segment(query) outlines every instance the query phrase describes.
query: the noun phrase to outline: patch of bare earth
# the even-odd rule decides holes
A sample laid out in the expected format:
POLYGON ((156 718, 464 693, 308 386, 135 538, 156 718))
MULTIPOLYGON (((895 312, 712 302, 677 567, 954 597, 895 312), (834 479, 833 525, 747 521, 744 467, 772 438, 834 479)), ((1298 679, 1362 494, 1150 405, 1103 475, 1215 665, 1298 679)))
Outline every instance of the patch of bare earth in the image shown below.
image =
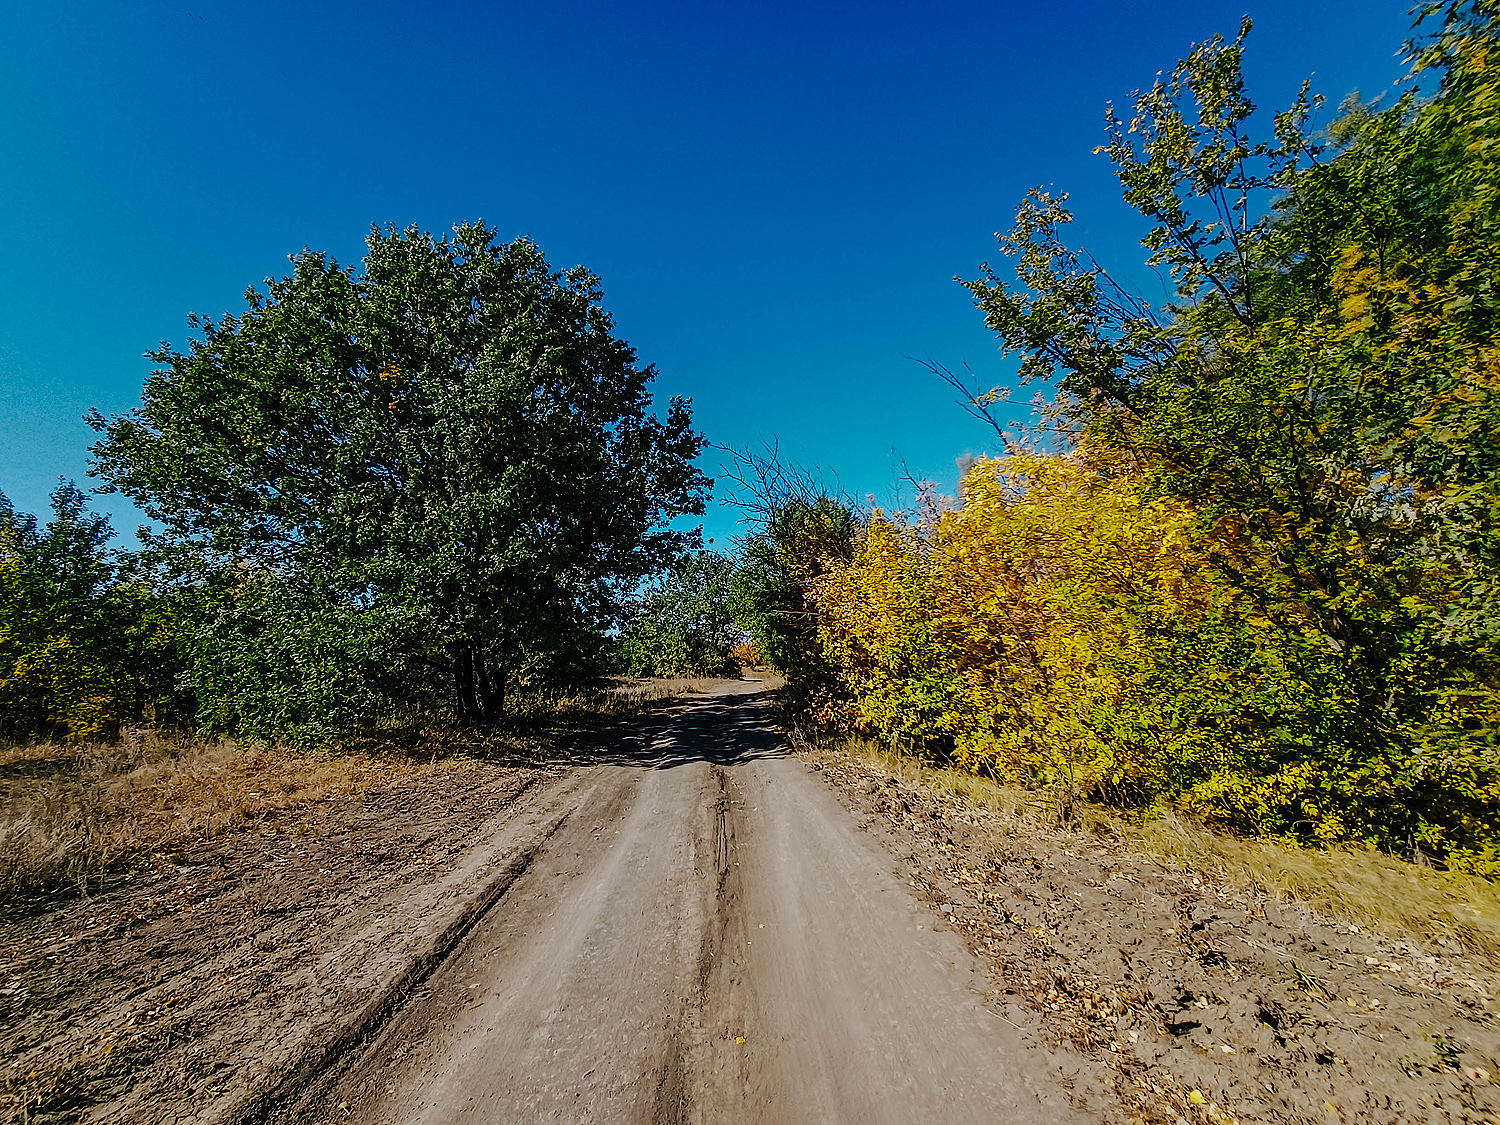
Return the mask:
POLYGON ((480 763, 440 775, 411 778, 295 811, 252 832, 209 840, 100 894, 0 920, 0 1104, 8 1121, 213 1121, 228 1118, 379 994, 433 936, 453 907, 485 884, 505 857, 488 844, 558 769, 480 763))
POLYGON ((310 1078, 398 1004, 521 871, 536 848, 567 814, 574 770, 621 721, 652 727, 651 705, 711 688, 716 681, 641 681, 628 693, 557 701, 537 713, 529 736, 477 738, 458 732, 409 732, 331 757, 191 742, 170 745, 146 731, 109 746, 11 748, 0 758, 0 1122, 233 1122, 257 1119, 264 1104, 310 1078))
POLYGON ((977 806, 909 776, 899 777, 869 757, 826 748, 803 751, 852 811, 905 861, 912 886, 991 969, 996 1014, 1057 1051, 1079 1103, 1110 1105, 1105 1121, 1199 1125, 1230 1122, 1373 1123, 1500 1122, 1500 1025, 1496 973, 1487 962, 1425 952, 1263 895, 1215 884, 1192 870, 1157 861, 1123 843, 1030 823, 977 806))

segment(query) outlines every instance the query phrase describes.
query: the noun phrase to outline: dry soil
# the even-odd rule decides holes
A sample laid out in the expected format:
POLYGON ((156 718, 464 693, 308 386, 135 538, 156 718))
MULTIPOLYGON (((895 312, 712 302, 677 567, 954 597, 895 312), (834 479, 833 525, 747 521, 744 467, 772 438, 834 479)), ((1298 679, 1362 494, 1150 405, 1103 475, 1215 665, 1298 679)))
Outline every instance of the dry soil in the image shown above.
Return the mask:
POLYGON ((579 743, 572 758, 531 766, 480 766, 292 815, 271 834, 230 836, 105 895, 0 917, 0 1103, 15 1121, 160 1122, 1030 1122, 1410 1122, 1499 1120, 1495 982, 1485 966, 1440 958, 1221 887, 1103 840, 1002 820, 835 751, 794 754, 771 723, 759 683, 745 682, 623 722, 610 738, 579 743))

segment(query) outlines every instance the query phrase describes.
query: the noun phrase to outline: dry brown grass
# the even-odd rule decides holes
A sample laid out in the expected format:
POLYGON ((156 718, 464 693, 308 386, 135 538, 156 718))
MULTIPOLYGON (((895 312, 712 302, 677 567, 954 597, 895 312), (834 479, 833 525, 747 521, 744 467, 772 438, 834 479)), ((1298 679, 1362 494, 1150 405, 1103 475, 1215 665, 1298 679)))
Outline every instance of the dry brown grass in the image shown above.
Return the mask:
POLYGON ((1131 830, 1132 838, 1151 853, 1231 885, 1248 888, 1280 900, 1300 903, 1314 910, 1420 946, 1450 942, 1494 962, 1500 962, 1500 885, 1476 876, 1422 867, 1368 848, 1311 849, 1215 833, 1170 812, 1131 830))
POLYGON ((1419 866, 1374 850, 1359 848, 1311 849, 1217 833, 1170 812, 1137 825, 1093 804, 1060 802, 1050 793, 1026 790, 950 768, 937 768, 862 739, 839 743, 839 749, 867 759, 881 769, 1000 816, 1014 835, 1036 828, 1061 829, 1110 837, 1162 861, 1190 869, 1228 888, 1267 895, 1423 948, 1446 943, 1500 964, 1500 885, 1482 878, 1419 866))
POLYGON ((153 732, 130 732, 119 744, 41 745, 0 752, 4 802, 0 809, 0 899, 68 885, 83 889, 134 859, 170 856, 202 840, 266 823, 269 818, 314 802, 350 795, 371 787, 466 765, 466 754, 449 752, 419 756, 366 750, 310 755, 269 748, 240 748, 228 742, 165 737, 153 732))
POLYGON ((716 686, 730 681, 723 678, 709 677, 683 677, 673 678, 617 676, 612 678, 610 693, 618 698, 640 702, 648 702, 686 695, 706 693, 716 686))
POLYGON ((0 901, 70 887, 83 890, 115 870, 152 857, 168 858, 197 843, 225 833, 253 829, 303 806, 356 794, 372 788, 499 761, 535 764, 555 741, 574 731, 622 717, 654 702, 703 686, 684 680, 626 692, 582 692, 561 696, 520 696, 503 730, 483 732, 443 725, 418 716, 361 731, 322 753, 307 753, 142 730, 128 731, 118 743, 46 744, 0 749, 0 901))

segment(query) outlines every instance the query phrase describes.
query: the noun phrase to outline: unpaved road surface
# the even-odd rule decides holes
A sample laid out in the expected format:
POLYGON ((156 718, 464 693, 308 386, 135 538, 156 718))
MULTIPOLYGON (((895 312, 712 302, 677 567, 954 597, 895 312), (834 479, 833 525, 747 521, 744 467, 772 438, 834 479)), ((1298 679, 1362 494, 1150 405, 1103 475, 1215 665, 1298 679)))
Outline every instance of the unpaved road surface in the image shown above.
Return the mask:
POLYGON ((891 855, 863 831, 817 775, 788 753, 751 681, 683 708, 663 730, 639 733, 610 760, 579 767, 547 795, 567 816, 553 824, 521 875, 420 989, 363 1045, 272 1119, 443 1125, 462 1122, 1065 1122, 1079 1120, 1049 1073, 1050 1057, 984 1004, 989 978, 936 908, 915 898, 891 855))
POLYGON ((1406 946, 1156 860, 1120 840, 977 809, 920 772, 827 746, 790 755, 753 681, 696 694, 697 685, 628 717, 558 737, 571 752, 455 758, 451 767, 267 817, 252 831, 220 834, 90 893, 0 909, 0 1123, 222 1125, 388 1122, 1073 1122, 1113 1125, 1493 1125, 1500 1120, 1500 980, 1493 967, 1450 949, 1406 946))
POLYGON ((1438 947, 1418 948, 1141 853, 1114 835, 1080 831, 978 808, 904 762, 899 777, 881 762, 834 746, 804 751, 803 760, 833 786, 849 813, 900 860, 917 897, 951 906, 950 923, 989 967, 1000 1012, 1051 1051, 1059 1084, 1092 1119, 1114 1125, 1492 1125, 1500 1120, 1500 990, 1493 964, 1438 947))

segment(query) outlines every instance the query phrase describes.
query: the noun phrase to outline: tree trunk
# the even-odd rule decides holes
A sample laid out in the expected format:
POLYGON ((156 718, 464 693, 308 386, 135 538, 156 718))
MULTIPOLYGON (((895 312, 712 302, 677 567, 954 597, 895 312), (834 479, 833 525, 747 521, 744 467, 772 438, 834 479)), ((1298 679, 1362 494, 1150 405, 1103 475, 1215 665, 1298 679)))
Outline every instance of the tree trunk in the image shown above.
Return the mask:
POLYGON ((506 684, 507 674, 503 666, 493 664, 482 649, 476 648, 474 658, 476 683, 483 706, 485 721, 493 723, 502 721, 504 717, 506 684))
POLYGON ((453 660, 457 711, 460 722, 475 723, 483 722, 483 716, 476 693, 473 654, 468 642, 459 642, 450 647, 453 660))
POLYGON ((497 720, 495 694, 493 690, 490 669, 483 649, 476 647, 474 651, 474 671, 477 690, 486 722, 493 722, 497 720))

